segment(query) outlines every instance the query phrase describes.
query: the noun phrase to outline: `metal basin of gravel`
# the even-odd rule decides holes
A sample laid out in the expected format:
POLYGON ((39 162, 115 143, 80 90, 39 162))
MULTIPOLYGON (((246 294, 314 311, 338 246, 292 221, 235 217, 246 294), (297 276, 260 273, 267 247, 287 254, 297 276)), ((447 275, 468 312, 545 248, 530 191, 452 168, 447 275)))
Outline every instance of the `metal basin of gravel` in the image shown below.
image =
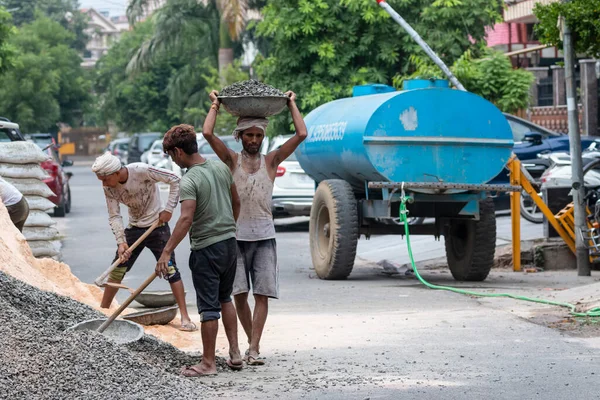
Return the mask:
POLYGON ((124 319, 143 325, 164 325, 169 323, 176 317, 178 309, 177 304, 172 306, 156 309, 147 310, 139 312, 133 313, 123 316, 124 319))
POLYGON ((288 96, 219 96, 219 99, 226 111, 235 116, 242 117, 267 117, 278 114, 286 107, 288 100, 288 96))
MULTIPOLYGON (((135 301, 141 304, 146 307, 153 308, 168 307, 176 304, 176 300, 172 292, 173 291, 144 291, 136 297, 135 301)), ((188 292, 184 292, 184 296, 185 294, 188 292)))
MULTIPOLYGON (((137 341, 142 338, 144 334, 144 330, 142 326, 134 322, 125 320, 114 320, 102 334, 118 344, 124 344, 137 341)), ((71 327, 67 328, 67 331, 74 330, 78 331, 85 330, 96 331, 107 319, 93 319, 81 322, 71 327)))

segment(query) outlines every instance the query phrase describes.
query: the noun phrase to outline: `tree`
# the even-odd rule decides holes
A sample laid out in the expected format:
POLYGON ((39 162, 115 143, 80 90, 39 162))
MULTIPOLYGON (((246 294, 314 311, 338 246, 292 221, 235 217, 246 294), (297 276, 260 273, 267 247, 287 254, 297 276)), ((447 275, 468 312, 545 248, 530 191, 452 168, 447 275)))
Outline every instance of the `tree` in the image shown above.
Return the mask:
POLYGON ((66 29, 70 30, 76 37, 72 44, 74 48, 80 51, 84 51, 88 38, 84 31, 87 26, 87 16, 79 11, 79 2, 75 0, 0 0, 0 4, 10 11, 13 17, 14 25, 19 26, 32 23, 36 18, 38 12, 46 16, 54 21, 58 22, 66 29))
POLYGON ((13 66, 15 54, 14 49, 9 42, 10 38, 14 33, 14 28, 12 25, 12 19, 10 14, 0 6, 0 75, 13 66))
MULTIPOLYGON (((424 54, 418 46, 403 29, 399 26, 373 0, 269 0, 262 10, 263 20, 258 26, 258 33, 270 39, 271 54, 257 66, 258 75, 267 82, 283 90, 293 90, 298 94, 301 111, 306 112, 326 102, 351 94, 352 86, 369 82, 389 83, 397 73, 410 73, 412 67, 409 61, 410 54, 424 54)), ((486 36, 485 28, 499 21, 502 2, 498 0, 389 0, 390 4, 420 33, 445 62, 451 64, 470 48, 476 47, 486 36)), ((292 124, 288 115, 276 118, 274 128, 286 132, 292 124)))
POLYGON ((15 66, 0 78, 0 114, 18 122, 24 131, 56 131, 58 121, 78 126, 88 105, 90 85, 84 76, 84 72, 80 65, 81 59, 78 53, 72 46, 76 36, 64 28, 58 23, 46 17, 41 16, 31 23, 21 26, 11 40, 11 44, 17 51, 15 66))
MULTIPOLYGON (((170 0, 156 13, 161 15, 157 18, 166 21, 176 20, 183 25, 209 26, 216 29, 211 32, 218 32, 218 52, 214 52, 216 57, 218 53, 218 65, 220 70, 224 70, 229 65, 233 63, 234 57, 233 43, 240 40, 246 25, 249 6, 248 0, 212 0, 208 1, 198 0, 170 0)), ((127 14, 131 24, 137 22, 149 5, 158 5, 157 0, 132 0, 128 7, 127 14)), ((180 41, 182 38, 181 34, 183 31, 182 27, 172 24, 158 22, 157 27, 157 34, 154 42, 161 42, 160 38, 173 37, 172 41, 180 41)), ((149 46, 150 50, 160 50, 160 46, 149 46)), ((211 35, 211 40, 215 37, 211 35)), ((148 56, 152 56, 153 51, 148 56)))
MULTIPOLYGON (((533 73, 520 69, 513 69, 510 59, 501 52, 486 48, 475 51, 467 50, 450 68, 452 72, 468 91, 477 94, 493 103, 503 112, 514 113, 529 106, 530 96, 530 87, 534 80, 533 73), (480 57, 475 57, 473 53, 480 53, 480 57)), ((428 59, 417 56, 411 56, 410 60, 417 70, 408 76, 397 75, 394 79, 394 86, 402 88, 402 82, 406 79, 447 79, 439 68, 428 59)))
POLYGON ((563 17, 569 25, 574 36, 575 50, 577 54, 585 54, 590 57, 600 57, 600 0, 572 0, 569 2, 561 2, 551 3, 547 5, 537 4, 534 8, 534 13, 540 22, 534 27, 540 42, 562 48, 562 40, 559 25, 559 17, 563 17))
POLYGON ((132 56, 153 33, 153 24, 151 20, 136 25, 133 31, 125 33, 121 36, 120 40, 111 47, 107 54, 100 59, 96 66, 96 80, 95 89, 99 97, 99 120, 105 123, 114 122, 120 129, 131 132, 150 130, 164 131, 175 121, 169 111, 169 98, 167 90, 173 69, 169 60, 165 58, 158 60, 143 71, 138 72, 130 76, 126 72, 126 68, 132 56))

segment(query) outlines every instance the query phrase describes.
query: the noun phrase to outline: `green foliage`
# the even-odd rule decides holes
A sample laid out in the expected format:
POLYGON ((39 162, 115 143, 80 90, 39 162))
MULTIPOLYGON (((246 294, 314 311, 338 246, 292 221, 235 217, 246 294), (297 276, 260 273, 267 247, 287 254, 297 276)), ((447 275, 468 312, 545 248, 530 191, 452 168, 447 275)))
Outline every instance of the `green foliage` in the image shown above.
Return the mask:
POLYGON ((153 33, 153 25, 151 21, 138 24, 132 31, 123 34, 118 42, 113 45, 107 54, 98 61, 96 68, 96 80, 95 89, 100 98, 99 105, 100 109, 99 120, 105 123, 111 121, 117 124, 120 129, 132 132, 148 130, 152 126, 161 131, 165 131, 174 121, 173 116, 168 114, 169 102, 167 88, 172 71, 172 67, 168 59, 158 60, 145 70, 129 76, 126 72, 126 68, 133 54, 153 33))
POLYGON ((13 66, 15 54, 15 50, 8 41, 15 32, 12 22, 11 14, 1 7, 0 8, 0 75, 13 66))
MULTIPOLYGON (((294 90, 298 95, 299 108, 305 113, 326 102, 350 95, 353 85, 369 83, 389 83, 397 73, 410 73, 412 66, 409 61, 410 54, 424 54, 413 39, 372 0, 268 0, 262 11, 264 19, 258 26, 258 34, 271 39, 271 53, 257 67, 259 78, 282 90, 294 90)), ((450 64, 485 37, 485 27, 492 25, 500 19, 501 2, 497 0, 390 0, 389 4, 397 10, 429 44, 445 62, 450 64)), ((283 133, 291 127, 291 118, 287 112, 275 120, 275 127, 283 133)))
POLYGON ((600 0, 572 0, 566 3, 561 2, 551 3, 547 5, 537 4, 534 8, 534 13, 540 22, 534 27, 540 42, 563 48, 558 25, 559 16, 563 16, 573 32, 575 45, 575 49, 578 54, 585 54, 590 57, 600 57, 600 0))
POLYGON ((90 86, 80 65, 81 59, 78 53, 72 46, 76 36, 48 17, 39 17, 31 23, 22 25, 9 42, 17 51, 13 68, 0 78, 0 114, 18 122, 24 132, 43 131, 56 131, 56 125, 59 121, 73 125, 79 124, 88 104, 90 86))
MULTIPOLYGON (((480 95, 497 106, 503 112, 512 113, 528 107, 530 99, 530 88, 534 78, 530 72, 519 69, 514 69, 509 59, 500 52, 489 49, 483 49, 480 59, 473 56, 474 52, 470 51, 465 52, 450 68, 453 73, 468 91, 480 95)), ((442 72, 428 59, 412 56, 411 61, 415 67, 415 72, 408 76, 397 75, 394 79, 394 85, 400 89, 404 80, 417 78, 426 79, 446 79, 442 72)))
POLYGON ((75 36, 72 44, 74 48, 80 51, 84 51, 87 40, 87 37, 83 30, 87 27, 87 16, 83 14, 79 11, 79 5, 78 0, 0 0, 0 4, 10 11, 13 17, 14 24, 18 27, 25 24, 30 24, 40 15, 46 16, 52 20, 60 23, 66 29, 72 32, 75 36))

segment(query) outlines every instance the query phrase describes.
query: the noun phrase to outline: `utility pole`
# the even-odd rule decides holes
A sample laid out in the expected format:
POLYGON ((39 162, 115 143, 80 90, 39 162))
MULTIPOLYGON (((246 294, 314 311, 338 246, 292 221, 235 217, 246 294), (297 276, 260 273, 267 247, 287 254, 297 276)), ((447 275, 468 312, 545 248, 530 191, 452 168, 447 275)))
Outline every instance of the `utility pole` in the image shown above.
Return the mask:
MULTIPOLYGON (((589 258, 589 252, 585 245, 582 234, 587 228, 586 206, 584 203, 585 191, 582 162, 582 154, 578 115, 578 111, 576 95, 576 82, 574 78, 574 70, 575 58, 572 32, 565 18, 563 30, 563 47, 565 70, 565 80, 568 115, 568 124, 570 147, 572 175, 572 189, 574 206, 575 240, 577 264, 578 276, 591 276, 591 268, 589 258)), ((565 0, 566 4, 570 0, 565 0)))

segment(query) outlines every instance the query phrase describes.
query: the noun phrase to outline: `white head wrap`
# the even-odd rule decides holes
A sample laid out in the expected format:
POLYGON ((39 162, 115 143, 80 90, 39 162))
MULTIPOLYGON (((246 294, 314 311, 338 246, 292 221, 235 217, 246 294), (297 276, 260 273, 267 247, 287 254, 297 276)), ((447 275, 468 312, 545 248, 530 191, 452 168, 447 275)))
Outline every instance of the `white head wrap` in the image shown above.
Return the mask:
POLYGON ((105 152, 105 153, 97 158, 92 166, 92 171, 98 175, 103 176, 110 175, 117 172, 121 169, 122 165, 120 160, 109 152, 105 152))
POLYGON ((266 129, 268 125, 269 121, 265 118, 247 117, 239 117, 237 123, 237 128, 233 131, 233 135, 236 139, 240 139, 240 134, 245 130, 254 127, 261 129, 266 136, 266 129))

